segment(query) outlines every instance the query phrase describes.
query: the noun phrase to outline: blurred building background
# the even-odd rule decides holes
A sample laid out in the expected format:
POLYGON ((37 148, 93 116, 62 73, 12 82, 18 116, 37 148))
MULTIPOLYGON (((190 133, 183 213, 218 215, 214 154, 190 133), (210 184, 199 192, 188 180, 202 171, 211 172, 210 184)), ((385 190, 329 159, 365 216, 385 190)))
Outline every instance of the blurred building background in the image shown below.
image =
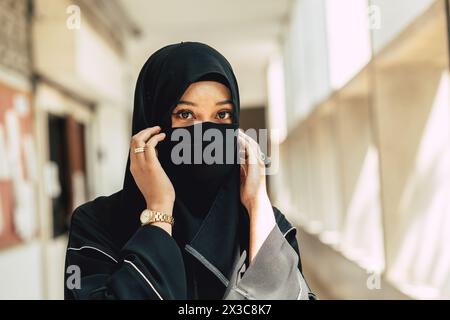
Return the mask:
POLYGON ((271 199, 298 228, 305 276, 320 299, 450 299, 450 250, 444 246, 450 242, 450 160, 449 5, 447 0, 273 0, 220 1, 76 0, 0 0, 0 299, 61 299, 63 291, 64 258, 69 218, 75 206, 101 195, 108 195, 121 189, 128 151, 134 86, 140 68, 151 53, 166 44, 183 41, 201 41, 211 45, 228 57, 236 72, 242 96, 242 128, 276 128, 278 148, 272 148, 272 156, 278 166, 269 179, 271 199))

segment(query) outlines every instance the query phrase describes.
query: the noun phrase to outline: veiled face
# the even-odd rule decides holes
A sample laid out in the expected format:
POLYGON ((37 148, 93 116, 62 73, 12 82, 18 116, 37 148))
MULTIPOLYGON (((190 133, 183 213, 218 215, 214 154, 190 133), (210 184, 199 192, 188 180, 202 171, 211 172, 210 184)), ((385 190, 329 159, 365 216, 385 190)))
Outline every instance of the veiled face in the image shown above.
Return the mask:
POLYGON ((189 126, 201 122, 210 122, 226 124, 231 124, 233 121, 233 105, 228 87, 219 82, 213 81, 200 81, 194 83, 189 86, 172 112, 171 119, 173 128, 189 126))

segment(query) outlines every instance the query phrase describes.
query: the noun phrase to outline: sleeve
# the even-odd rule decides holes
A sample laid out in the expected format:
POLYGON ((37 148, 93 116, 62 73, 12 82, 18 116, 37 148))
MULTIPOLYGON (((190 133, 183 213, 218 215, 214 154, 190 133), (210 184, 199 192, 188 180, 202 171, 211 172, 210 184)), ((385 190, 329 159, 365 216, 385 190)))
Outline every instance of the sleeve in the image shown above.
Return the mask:
POLYGON ((225 295, 225 299, 251 300, 255 299, 262 300, 268 299, 301 300, 316 300, 315 296, 310 290, 302 274, 297 239, 296 241, 295 232, 291 232, 287 239, 282 233, 276 224, 250 265, 247 270, 245 263, 245 252, 236 265, 232 275, 229 287, 225 295))
POLYGON ((178 246, 173 238, 163 230, 155 226, 145 226, 140 228, 124 246, 116 256, 105 246, 101 246, 97 242, 87 241, 85 237, 79 236, 84 233, 76 219, 72 219, 72 223, 66 257, 65 290, 65 299, 172 299, 186 299, 186 282, 183 259, 178 246))

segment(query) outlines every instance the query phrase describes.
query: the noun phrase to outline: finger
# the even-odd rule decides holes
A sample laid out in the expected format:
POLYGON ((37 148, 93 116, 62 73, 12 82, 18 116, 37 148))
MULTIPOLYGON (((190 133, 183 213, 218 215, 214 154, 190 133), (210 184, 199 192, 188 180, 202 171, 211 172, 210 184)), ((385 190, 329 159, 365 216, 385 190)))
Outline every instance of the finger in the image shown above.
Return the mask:
POLYGON ((153 135, 159 132, 162 129, 158 126, 154 126, 156 127, 151 127, 143 130, 138 133, 132 137, 132 140, 130 146, 130 161, 138 167, 142 168, 145 164, 145 156, 144 152, 140 152, 136 153, 134 152, 135 148, 145 147, 147 140, 153 135))
POLYGON ((146 142, 154 135, 160 132, 161 128, 158 126, 154 126, 156 127, 151 127, 143 130, 133 136, 132 141, 132 145, 136 148, 145 146, 146 142))
POLYGON ((265 166, 264 160, 265 156, 261 150, 259 144, 251 137, 242 132, 242 136, 248 144, 249 146, 248 145, 249 158, 250 164, 258 164, 264 166, 265 166))
POLYGON ((246 147, 247 143, 243 136, 238 136, 239 152, 239 163, 242 164, 246 164, 247 152, 246 150, 247 146, 246 147))
POLYGON ((159 133, 150 138, 146 144, 145 151, 145 157, 146 161, 152 161, 150 162, 158 161, 157 157, 156 148, 157 144, 165 139, 166 135, 165 133, 159 133))
POLYGON ((237 137, 239 148, 238 153, 239 157, 238 158, 238 162, 240 166, 240 170, 241 176, 246 177, 246 168, 247 164, 246 157, 246 146, 247 142, 245 141, 244 137, 241 136, 241 132, 239 130, 239 134, 237 137))
POLYGON ((245 141, 243 143, 245 150, 246 159, 248 164, 251 165, 257 164, 257 148, 259 147, 255 141, 250 137, 242 132, 241 138, 245 141))

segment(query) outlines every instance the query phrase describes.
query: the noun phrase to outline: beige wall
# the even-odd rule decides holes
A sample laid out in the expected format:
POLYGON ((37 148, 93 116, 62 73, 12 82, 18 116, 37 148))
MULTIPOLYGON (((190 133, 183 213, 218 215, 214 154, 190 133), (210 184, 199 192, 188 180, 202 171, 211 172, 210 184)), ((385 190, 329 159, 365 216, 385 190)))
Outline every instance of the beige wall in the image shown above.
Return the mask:
POLYGON ((1 251, 0 256, 0 263, 1 269, 0 280, 1 286, 0 295, 0 299, 45 299, 43 287, 43 262, 42 253, 43 247, 37 240, 26 244, 21 245, 1 251))
POLYGON ((68 1, 36 0, 35 5, 35 14, 33 24, 33 48, 34 68, 42 80, 36 84, 34 95, 35 126, 38 155, 39 181, 38 196, 39 236, 32 243, 16 247, 0 252, 0 263, 2 267, 2 286, 0 294, 12 298, 51 299, 63 299, 64 260, 67 241, 66 235, 54 238, 52 232, 53 227, 51 197, 45 190, 45 167, 49 160, 48 131, 47 122, 49 113, 60 115, 69 115, 85 125, 88 197, 84 202, 100 195, 109 195, 121 188, 128 148, 130 130, 131 96, 133 83, 129 81, 126 57, 119 54, 97 31, 87 18, 86 12, 81 11, 81 28, 72 30, 65 25, 69 15, 66 10, 72 2, 68 1), (32 269, 22 278, 11 276, 17 266, 32 269), (2 289, 11 287, 11 293, 2 289))

